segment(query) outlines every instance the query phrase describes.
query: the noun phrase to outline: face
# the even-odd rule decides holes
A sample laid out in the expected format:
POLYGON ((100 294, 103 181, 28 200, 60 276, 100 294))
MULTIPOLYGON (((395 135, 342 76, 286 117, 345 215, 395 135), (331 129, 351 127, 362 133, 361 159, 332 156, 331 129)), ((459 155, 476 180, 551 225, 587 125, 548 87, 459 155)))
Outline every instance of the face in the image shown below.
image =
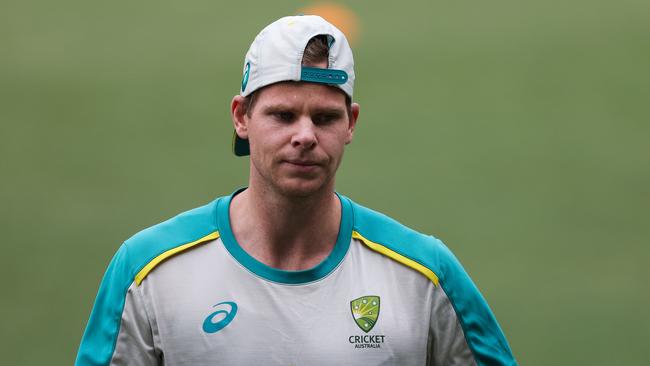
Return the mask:
POLYGON ((249 116, 239 108, 244 98, 237 96, 233 99, 232 112, 238 136, 249 139, 251 168, 250 184, 288 196, 308 196, 321 192, 333 190, 335 173, 342 159, 345 145, 351 142, 359 110, 358 104, 352 104, 352 114, 348 114, 345 95, 339 88, 319 84, 299 82, 282 82, 265 87, 257 92, 255 104, 249 116))

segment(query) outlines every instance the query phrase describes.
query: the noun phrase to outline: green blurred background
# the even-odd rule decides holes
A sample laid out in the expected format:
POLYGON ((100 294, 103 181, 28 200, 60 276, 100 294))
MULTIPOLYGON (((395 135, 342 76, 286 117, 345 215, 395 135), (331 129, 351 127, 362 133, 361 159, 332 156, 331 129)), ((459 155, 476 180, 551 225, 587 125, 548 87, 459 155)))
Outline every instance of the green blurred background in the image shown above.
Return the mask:
MULTIPOLYGON (((357 74, 355 97, 362 107, 357 133, 338 175, 337 189, 359 202, 384 212, 417 229, 440 237, 454 250, 491 304, 521 365, 650 365, 650 294, 648 261, 650 257, 650 2, 638 0, 606 1, 417 1, 405 0, 392 2, 358 1, 344 3, 359 16, 359 36, 355 51, 357 74)), ((292 1, 224 2, 210 1, 34 1, 0 0, 0 222, 2 253, 0 257, 1 311, 0 348, 4 365, 71 365, 103 272, 117 246, 136 231, 247 184, 247 161, 230 154, 231 130, 228 103, 239 87, 244 54, 256 33, 266 24, 307 4, 292 1)))

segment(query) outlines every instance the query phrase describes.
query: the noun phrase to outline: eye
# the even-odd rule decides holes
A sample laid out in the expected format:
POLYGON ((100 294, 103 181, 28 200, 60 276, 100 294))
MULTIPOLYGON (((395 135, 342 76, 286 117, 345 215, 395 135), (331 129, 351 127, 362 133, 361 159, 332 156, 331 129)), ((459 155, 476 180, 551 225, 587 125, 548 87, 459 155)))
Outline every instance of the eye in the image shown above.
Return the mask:
POLYGON ((294 121, 295 117, 294 113, 287 111, 277 111, 272 113, 273 117, 277 120, 283 122, 289 122, 294 121))
POLYGON ((313 114, 312 119, 313 123, 319 125, 325 125, 333 123, 337 121, 342 117, 340 113, 318 113, 314 115, 313 114))

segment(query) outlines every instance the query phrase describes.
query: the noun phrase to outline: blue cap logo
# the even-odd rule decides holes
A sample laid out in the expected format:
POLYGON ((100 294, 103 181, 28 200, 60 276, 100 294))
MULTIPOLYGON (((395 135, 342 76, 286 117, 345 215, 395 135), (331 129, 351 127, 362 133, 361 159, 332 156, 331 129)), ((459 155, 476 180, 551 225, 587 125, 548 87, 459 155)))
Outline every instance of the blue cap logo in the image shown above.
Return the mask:
POLYGON ((247 85, 249 79, 250 67, 250 62, 247 62, 245 68, 242 81, 241 90, 243 93, 247 85))

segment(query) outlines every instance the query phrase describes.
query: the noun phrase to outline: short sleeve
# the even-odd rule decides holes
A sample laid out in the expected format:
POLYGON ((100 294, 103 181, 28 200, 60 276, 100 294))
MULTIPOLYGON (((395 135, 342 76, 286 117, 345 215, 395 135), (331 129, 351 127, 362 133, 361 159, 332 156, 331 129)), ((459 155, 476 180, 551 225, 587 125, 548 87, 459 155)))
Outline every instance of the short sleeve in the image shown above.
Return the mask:
POLYGON ((80 344, 75 364, 77 366, 103 366, 128 364, 155 365, 156 356, 153 350, 151 329, 141 297, 135 296, 138 290, 134 281, 135 269, 137 268, 129 254, 127 244, 122 244, 112 259, 101 282, 93 308, 80 344))

